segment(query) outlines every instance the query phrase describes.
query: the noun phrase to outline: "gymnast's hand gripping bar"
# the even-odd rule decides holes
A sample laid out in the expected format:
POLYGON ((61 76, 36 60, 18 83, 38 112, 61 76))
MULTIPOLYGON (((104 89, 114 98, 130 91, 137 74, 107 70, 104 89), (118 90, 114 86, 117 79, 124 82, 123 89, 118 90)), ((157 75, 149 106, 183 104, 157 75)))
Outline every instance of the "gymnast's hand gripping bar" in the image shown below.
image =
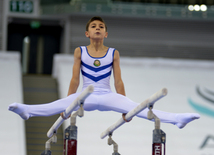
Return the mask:
MULTIPOLYGON (((94 90, 94 89, 93 85, 89 85, 80 95, 76 98, 64 112, 63 115, 64 113, 64 118, 70 117, 69 116, 74 110, 76 108, 82 104, 83 104, 85 100, 94 90)), ((57 130, 61 125, 63 123, 64 119, 60 116, 55 122, 52 126, 47 133, 47 136, 50 138, 57 130)))
MULTIPOLYGON (((131 120, 132 116, 133 117, 143 110, 147 107, 149 107, 153 106, 154 103, 158 100, 167 95, 167 90, 168 89, 164 88, 162 89, 151 96, 146 100, 144 101, 135 108, 127 113, 125 116, 126 121, 127 120, 131 120)), ((103 132, 102 133, 100 137, 101 137, 101 139, 105 138, 108 135, 113 134, 111 133, 125 123, 124 119, 122 118, 120 119, 115 123, 108 128, 108 129, 103 132)))

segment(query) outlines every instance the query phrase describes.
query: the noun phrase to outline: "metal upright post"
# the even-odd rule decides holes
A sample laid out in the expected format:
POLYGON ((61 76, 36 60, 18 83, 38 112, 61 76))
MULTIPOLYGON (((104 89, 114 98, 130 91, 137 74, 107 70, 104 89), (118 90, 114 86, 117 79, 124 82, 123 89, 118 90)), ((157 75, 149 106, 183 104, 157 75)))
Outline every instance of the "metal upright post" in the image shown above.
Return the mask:
POLYGON ((65 133, 64 146, 64 155, 76 155, 77 153, 77 126, 73 125, 70 125, 69 127, 65 129, 65 133))
POLYGON ((153 138, 152 153, 153 151, 152 155, 165 155, 165 146, 166 134, 160 129, 154 129, 153 132, 153 138), (164 148, 163 150, 162 148, 162 143, 164 147, 164 148), (164 150, 164 154, 162 154, 163 151, 164 150))
POLYGON ((64 151, 63 149, 64 155, 77 155, 77 129, 78 129, 76 125, 76 118, 77 116, 82 117, 84 114, 83 104, 81 104, 79 110, 77 111, 73 114, 72 115, 70 119, 70 126, 65 129, 65 134, 64 138, 65 136, 64 143, 64 151))
POLYGON ((57 137, 55 132, 52 137, 47 141, 46 140, 45 147, 45 151, 42 152, 41 155, 51 155, 51 150, 50 149, 51 147, 51 143, 56 143, 57 141, 57 137))
POLYGON ((111 154, 114 155, 120 155, 118 152, 118 144, 111 138, 112 136, 112 134, 109 134, 108 143, 108 145, 113 145, 113 150, 115 151, 111 154))
POLYGON ((155 129, 153 131, 153 138, 152 151, 152 155, 165 155, 165 148, 166 136, 165 132, 163 132, 160 128, 160 120, 152 111, 153 106, 149 106, 149 110, 148 113, 147 118, 151 120, 152 119, 154 119, 155 123, 155 129), (163 150, 162 147, 162 143, 164 147, 164 148, 163 150), (164 154, 162 154, 162 151, 164 150, 164 154))

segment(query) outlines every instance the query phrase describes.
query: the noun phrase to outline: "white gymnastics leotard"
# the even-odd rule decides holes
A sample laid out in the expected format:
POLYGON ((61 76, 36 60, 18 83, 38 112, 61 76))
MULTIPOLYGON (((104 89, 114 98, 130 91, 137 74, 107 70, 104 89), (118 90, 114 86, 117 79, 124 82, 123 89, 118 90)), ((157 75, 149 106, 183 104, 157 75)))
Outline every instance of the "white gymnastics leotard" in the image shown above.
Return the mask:
POLYGON ((85 46, 82 46, 81 49, 81 71, 83 78, 83 90, 89 85, 93 85, 94 87, 94 92, 97 94, 102 93, 111 92, 110 83, 110 78, 112 70, 113 60, 115 48, 109 48, 105 56, 101 57, 94 57, 90 56, 85 46))
MULTIPOLYGON (((94 57, 90 56, 85 46, 81 46, 81 71, 83 78, 83 91, 88 85, 92 84, 94 87, 94 92, 85 100, 84 105, 84 110, 89 111, 97 110, 102 111, 113 111, 121 113, 127 113, 131 110, 135 108, 139 103, 134 102, 125 96, 117 93, 112 92, 110 88, 110 77, 112 70, 112 68, 115 48, 109 48, 105 56, 101 57, 94 57)), ((42 116, 49 116, 61 113, 76 99, 80 93, 75 93, 65 97, 67 98, 60 99, 50 103, 35 105, 28 105, 24 104, 16 103, 9 105, 9 110, 14 112, 20 115, 23 119, 27 120, 31 117, 42 116)), ((178 126, 178 128, 182 128, 188 123, 195 119, 200 118, 200 115, 196 113, 180 113, 182 114, 165 112, 153 109, 153 111, 156 116, 160 118, 161 122, 166 123, 170 123, 178 126)), ((136 115, 138 117, 147 119, 147 114, 148 110, 147 108, 136 115)))

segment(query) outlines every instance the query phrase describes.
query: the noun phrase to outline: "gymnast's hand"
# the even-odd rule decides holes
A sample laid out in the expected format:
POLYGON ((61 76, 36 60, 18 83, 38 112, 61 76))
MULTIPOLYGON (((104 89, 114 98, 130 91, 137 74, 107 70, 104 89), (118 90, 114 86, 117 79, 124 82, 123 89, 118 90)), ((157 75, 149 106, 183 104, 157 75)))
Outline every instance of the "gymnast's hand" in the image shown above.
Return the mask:
POLYGON ((126 113, 124 113, 123 112, 122 117, 125 122, 129 122, 133 119, 131 118, 130 120, 126 120, 125 115, 126 117, 126 113))
POLYGON ((70 115, 66 118, 65 118, 63 113, 64 112, 60 113, 60 116, 64 119, 66 120, 67 119, 72 115, 70 115))

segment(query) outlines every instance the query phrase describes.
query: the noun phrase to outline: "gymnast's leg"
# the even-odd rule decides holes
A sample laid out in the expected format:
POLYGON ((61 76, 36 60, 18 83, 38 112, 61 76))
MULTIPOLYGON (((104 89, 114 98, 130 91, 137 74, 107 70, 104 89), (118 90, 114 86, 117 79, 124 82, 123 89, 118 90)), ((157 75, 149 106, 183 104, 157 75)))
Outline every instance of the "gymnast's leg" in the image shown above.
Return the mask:
MULTIPOLYGON (((140 104, 134 102, 128 98, 122 95, 114 93, 108 93, 110 94, 100 95, 100 102, 101 104, 98 110, 105 111, 111 110, 114 111, 122 113, 127 113, 131 110, 135 108, 135 107, 140 104)), ((173 113, 165 112, 153 109, 154 114, 164 123, 170 123, 176 125, 177 125, 178 128, 183 128, 185 125, 194 120, 200 118, 200 115, 196 113, 173 113)), ((146 109, 137 114, 138 117, 147 119, 147 115, 148 109, 147 107, 146 109)))
MULTIPOLYGON (((44 104, 31 105, 16 103, 9 105, 9 110, 14 112, 18 114, 25 120, 29 119, 30 117, 43 116, 49 116, 61 113, 61 112, 65 111, 66 108, 78 97, 80 93, 75 93, 77 94, 72 94, 65 98, 57 100, 53 102, 44 104)), ((88 102, 88 104, 84 104, 84 108, 89 111, 96 109, 96 107, 94 103, 93 105, 94 100, 95 100, 92 94, 87 98, 86 98, 85 102, 88 102), (93 104, 90 104, 91 103, 93 104)))

